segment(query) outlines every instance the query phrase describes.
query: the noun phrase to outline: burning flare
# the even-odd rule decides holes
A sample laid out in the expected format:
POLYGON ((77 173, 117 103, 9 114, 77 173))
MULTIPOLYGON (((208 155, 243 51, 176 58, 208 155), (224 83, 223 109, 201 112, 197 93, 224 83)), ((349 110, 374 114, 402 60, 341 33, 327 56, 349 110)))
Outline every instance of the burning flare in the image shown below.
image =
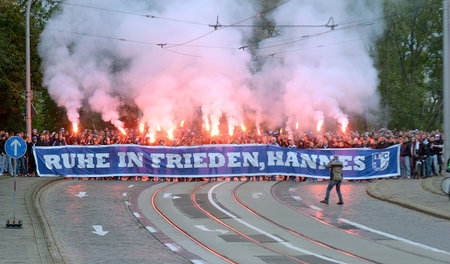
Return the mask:
POLYGON ((261 132, 260 129, 257 129, 258 136, 261 136, 261 132))
POLYGON ((183 127, 185 122, 183 119, 180 124, 180 127, 183 127))
POLYGON ((168 139, 171 140, 175 139, 174 138, 174 130, 175 129, 171 128, 167 130, 168 139))
POLYGON ((317 124, 317 132, 320 132, 322 128, 324 121, 325 120, 319 120, 317 124))
POLYGON ((246 128, 243 122, 241 125, 241 129, 244 133, 246 130, 246 128))
POLYGON ((127 134, 124 128, 122 127, 120 127, 118 128, 120 132, 124 135, 128 135, 127 134))
POLYGON ((144 123, 140 123, 139 126, 139 130, 141 134, 144 132, 144 123))
POLYGON ((340 120, 342 132, 345 133, 347 129, 349 121, 345 118, 346 119, 342 119, 340 120))
POLYGON ((78 133, 78 124, 76 123, 71 124, 73 125, 73 131, 76 133, 78 133))
POLYGON ((300 129, 299 128, 299 122, 296 122, 296 130, 300 129))
POLYGON ((150 143, 154 143, 156 140, 155 133, 153 132, 149 132, 147 135, 147 136, 149 139, 150 143))

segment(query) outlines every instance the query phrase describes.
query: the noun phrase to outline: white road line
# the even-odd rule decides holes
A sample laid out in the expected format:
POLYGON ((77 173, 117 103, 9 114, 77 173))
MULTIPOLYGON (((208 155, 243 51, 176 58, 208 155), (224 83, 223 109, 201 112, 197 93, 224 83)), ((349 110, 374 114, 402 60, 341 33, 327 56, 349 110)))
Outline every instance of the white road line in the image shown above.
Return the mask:
POLYGON ((308 205, 311 209, 319 211, 322 211, 322 209, 316 206, 312 205, 308 205))
POLYGON ((127 187, 130 188, 134 187, 134 185, 132 184, 127 187))
POLYGON ((179 249, 176 245, 169 243, 165 243, 165 247, 166 245, 170 250, 174 251, 178 251, 179 249))
POLYGON ((126 206, 130 206, 130 202, 128 201, 126 201, 124 202, 126 206))
POLYGON ((303 199, 299 196, 292 196, 292 198, 297 201, 299 201, 303 199))
POLYGON ((189 260, 194 264, 205 264, 205 262, 201 260, 197 259, 192 259, 194 260, 189 260))
POLYGON ((124 196, 122 197, 124 197, 128 196, 127 195, 126 191, 125 193, 124 191, 122 195, 124 196))
POLYGON ((283 241, 282 239, 265 231, 246 222, 227 211, 218 205, 213 199, 213 198, 212 194, 215 188, 227 182, 223 182, 213 186, 208 192, 208 199, 213 206, 223 213, 242 224, 262 234, 270 238, 291 249, 295 250, 304 254, 309 254, 321 259, 336 263, 346 263, 344 262, 320 255, 304 249, 296 247, 288 242, 283 241))
POLYGON ((136 218, 140 218, 141 217, 139 213, 137 212, 133 212, 133 213, 136 218))
POLYGON ((432 247, 416 242, 399 237, 382 231, 376 230, 366 226, 351 221, 346 219, 340 218, 338 220, 345 223, 350 224, 359 228, 390 238, 396 240, 425 249, 445 254, 450 255, 450 252, 449 252, 432 247))
POLYGON ((146 226, 146 229, 150 231, 152 233, 154 233, 158 231, 150 226, 146 226))

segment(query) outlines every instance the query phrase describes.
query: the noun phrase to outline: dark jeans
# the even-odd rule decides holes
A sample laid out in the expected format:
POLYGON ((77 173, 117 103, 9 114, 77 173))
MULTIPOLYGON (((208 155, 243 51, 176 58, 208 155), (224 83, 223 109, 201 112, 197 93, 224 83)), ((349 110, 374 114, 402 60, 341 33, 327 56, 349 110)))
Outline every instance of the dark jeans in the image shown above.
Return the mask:
POLYGON ((339 180, 331 180, 327 188, 327 190, 325 200, 327 200, 328 202, 329 198, 330 192, 335 185, 336 187, 336 191, 339 197, 339 201, 342 202, 343 202, 342 194, 341 194, 340 190, 341 182, 343 181, 339 180))

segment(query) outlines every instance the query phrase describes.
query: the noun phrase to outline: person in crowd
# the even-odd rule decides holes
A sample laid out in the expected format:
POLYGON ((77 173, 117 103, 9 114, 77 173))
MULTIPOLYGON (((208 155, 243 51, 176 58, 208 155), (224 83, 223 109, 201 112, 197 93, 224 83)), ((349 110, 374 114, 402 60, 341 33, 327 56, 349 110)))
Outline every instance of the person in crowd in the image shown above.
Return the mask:
POLYGON ((444 144, 440 134, 436 134, 435 137, 435 144, 434 146, 436 154, 437 157, 436 157, 438 165, 438 173, 441 175, 444 162, 443 159, 443 150, 444 144))
POLYGON ((344 203, 340 188, 343 178, 342 172, 343 168, 343 162, 339 160, 339 158, 336 154, 331 161, 327 164, 326 168, 331 169, 330 174, 330 182, 328 185, 326 193, 325 199, 320 201, 321 203, 328 204, 329 200, 330 192, 335 185, 336 187, 336 191, 339 198, 339 202, 336 204, 341 205, 345 204, 344 203))
POLYGON ((416 135, 413 135, 411 139, 411 153, 412 159, 411 170, 413 178, 418 179, 421 175, 422 177, 422 163, 421 150, 423 147, 421 142, 417 139, 416 135))
POLYGON ((408 141, 407 137, 404 138, 402 137, 399 138, 400 146, 400 154, 401 174, 401 178, 410 178, 411 176, 411 146, 409 142, 408 141))

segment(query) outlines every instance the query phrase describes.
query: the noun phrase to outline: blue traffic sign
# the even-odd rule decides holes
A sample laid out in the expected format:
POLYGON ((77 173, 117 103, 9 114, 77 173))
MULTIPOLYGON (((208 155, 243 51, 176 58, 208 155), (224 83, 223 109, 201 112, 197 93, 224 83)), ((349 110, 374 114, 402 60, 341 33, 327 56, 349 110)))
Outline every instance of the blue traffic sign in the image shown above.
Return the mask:
POLYGON ((22 138, 15 136, 8 139, 5 144, 5 151, 10 157, 14 158, 18 158, 22 157, 25 153, 27 149, 27 144, 22 138))

